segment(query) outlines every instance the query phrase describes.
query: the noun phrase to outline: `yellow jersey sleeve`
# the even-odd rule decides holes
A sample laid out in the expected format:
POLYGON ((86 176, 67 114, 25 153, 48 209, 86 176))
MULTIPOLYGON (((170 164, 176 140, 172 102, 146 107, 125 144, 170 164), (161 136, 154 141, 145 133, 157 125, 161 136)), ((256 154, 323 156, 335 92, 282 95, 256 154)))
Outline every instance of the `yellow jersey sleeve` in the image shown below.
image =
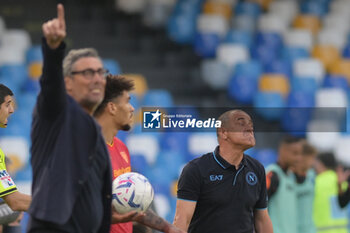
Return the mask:
POLYGON ((4 152, 0 149, 0 197, 2 197, 17 191, 17 188, 14 182, 9 174, 6 169, 5 158, 4 152))

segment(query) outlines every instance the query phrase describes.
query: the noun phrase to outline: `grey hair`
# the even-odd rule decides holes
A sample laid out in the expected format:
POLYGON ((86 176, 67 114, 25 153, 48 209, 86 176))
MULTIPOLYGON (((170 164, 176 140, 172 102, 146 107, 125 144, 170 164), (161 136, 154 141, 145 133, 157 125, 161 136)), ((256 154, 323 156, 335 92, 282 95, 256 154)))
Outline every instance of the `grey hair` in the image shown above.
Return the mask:
POLYGON ((70 51, 64 59, 63 62, 63 73, 64 77, 70 76, 73 68, 73 65, 80 59, 86 57, 93 57, 97 58, 102 61, 98 54, 97 50, 96 50, 93 48, 85 48, 81 49, 77 49, 71 50, 70 51))

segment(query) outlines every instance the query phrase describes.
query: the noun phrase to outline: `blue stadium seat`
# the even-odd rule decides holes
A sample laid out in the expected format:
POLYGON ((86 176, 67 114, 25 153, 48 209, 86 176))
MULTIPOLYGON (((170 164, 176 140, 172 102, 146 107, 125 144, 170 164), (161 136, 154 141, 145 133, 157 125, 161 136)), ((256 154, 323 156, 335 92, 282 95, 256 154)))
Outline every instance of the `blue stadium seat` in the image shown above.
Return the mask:
POLYGON ((16 96, 16 99, 20 110, 27 111, 28 114, 31 114, 35 105, 37 100, 37 96, 35 93, 25 92, 16 96))
POLYGON ((257 78, 262 74, 263 70, 263 68, 259 61, 251 59, 250 61, 239 63, 235 66, 234 70, 234 74, 239 75, 249 75, 253 76, 257 78))
POLYGON ((216 49, 220 43, 220 37, 218 34, 212 33, 198 32, 195 37, 194 46, 195 51, 199 56, 204 57, 215 57, 216 53, 216 49))
POLYGON ((281 121, 281 125, 283 129, 296 136, 304 136, 307 130, 307 126, 312 116, 312 109, 315 105, 314 93, 298 91, 290 92, 287 102, 287 107, 284 113, 281 121))
POLYGON ((257 149, 255 154, 255 158, 262 163, 264 167, 267 167, 269 165, 277 162, 277 156, 278 158, 277 151, 274 151, 276 150, 265 148, 267 149, 257 149))
POLYGON ((21 227, 21 231, 22 233, 26 233, 27 231, 27 227, 29 220, 29 214, 27 212, 23 212, 23 216, 20 223, 21 227))
POLYGON ((303 108, 311 108, 315 106, 315 97, 314 93, 310 92, 306 92, 298 90, 294 91, 292 91, 289 95, 287 101, 287 107, 296 108, 298 107, 303 108))
POLYGON ((271 73, 282 74, 286 77, 290 79, 292 76, 292 67, 291 63, 287 60, 277 59, 279 60, 275 60, 270 63, 266 64, 265 69, 265 73, 271 73))
POLYGON ((317 17, 322 17, 326 15, 328 10, 327 2, 326 1, 312 0, 306 0, 301 3, 301 12, 305 14, 309 14, 319 16, 317 17))
POLYGON ((14 114, 10 116, 8 125, 6 129, 6 135, 11 136, 20 136, 25 138, 29 140, 30 136, 31 126, 31 118, 27 116, 31 116, 31 112, 26 111, 26 109, 18 109, 14 114))
POLYGON ((261 8, 259 4, 258 3, 248 2, 243 2, 241 1, 236 5, 235 10, 235 15, 247 15, 255 17, 253 18, 257 18, 260 16, 261 12, 261 8))
POLYGON ((110 74, 117 75, 122 73, 120 66, 116 60, 112 59, 103 59, 103 64, 104 68, 108 70, 110 74))
POLYGON ((311 118, 311 109, 305 108, 287 108, 282 117, 281 122, 281 127, 290 134, 296 136, 305 136, 307 129, 308 124, 311 118))
POLYGON ((231 78, 231 79, 228 86, 228 92, 229 96, 237 101, 241 104, 251 104, 253 101, 255 95, 258 90, 258 77, 252 75, 236 74, 231 78))
POLYGON ((170 188, 169 184, 165 184, 156 182, 153 183, 151 182, 155 194, 159 194, 163 195, 167 197, 170 197, 170 188))
POLYGON ((143 106, 158 107, 173 107, 174 103, 173 104, 173 99, 171 93, 164 89, 153 89, 155 90, 150 90, 144 95, 143 100, 143 106))
POLYGON ((164 133, 163 137, 160 139, 160 143, 161 151, 172 151, 177 152, 186 158, 189 156, 188 147, 188 141, 189 133, 187 132, 173 132, 169 133, 164 133))
POLYGON ((132 105, 135 110, 134 114, 135 113, 139 110, 140 110, 140 101, 137 96, 136 94, 131 93, 129 94, 130 96, 130 104, 132 105))
POLYGON ((297 59, 302 58, 306 58, 310 57, 309 51, 307 49, 299 47, 293 47, 285 46, 287 47, 283 47, 281 51, 281 58, 289 61, 292 63, 297 59))
POLYGON ((257 93, 254 98, 254 108, 257 113, 267 120, 273 121, 275 120, 279 120, 281 117, 283 113, 284 109, 286 105, 285 100, 284 100, 282 95, 278 93, 274 92, 257 92, 257 93))
POLYGON ((32 179, 32 168, 30 164, 31 163, 27 163, 27 165, 16 173, 15 178, 16 182, 21 181, 31 181, 32 179))
POLYGON ((146 159, 143 155, 139 155, 135 154, 130 156, 130 161, 132 169, 132 171, 137 172, 143 174, 145 174, 147 169, 149 169, 149 165, 146 159))
POLYGON ((248 155, 253 158, 256 158, 255 155, 257 151, 257 148, 256 150, 253 146, 252 148, 250 148, 245 151, 244 150, 244 154, 248 155))
POLYGON ((349 90, 349 85, 347 80, 346 77, 342 76, 332 75, 327 75, 323 81, 323 87, 326 88, 333 88, 333 87, 337 88, 341 88, 345 90, 345 91, 349 90))
POLYGON ((283 40, 282 36, 278 33, 274 32, 261 32, 261 31, 257 33, 256 38, 256 45, 261 46, 265 46, 271 48, 277 49, 278 50, 282 48, 283 46, 283 40))
MULTIPOLYGON (((346 109, 346 113, 345 126, 346 132, 343 133, 349 135, 350 135, 350 109, 348 108, 346 109)), ((349 100, 349 97, 348 98, 349 100)))
POLYGON ((29 48, 26 53, 26 63, 29 64, 33 63, 34 62, 41 62, 43 61, 43 57, 40 44, 29 48))
POLYGON ((29 92, 34 94, 38 94, 40 90, 40 85, 38 80, 31 79, 27 79, 24 83, 22 87, 22 90, 25 92, 29 92))
POLYGON ((126 131, 119 130, 116 136, 117 136, 117 138, 121 140, 121 141, 125 143, 126 141, 126 139, 129 134, 129 133, 130 132, 126 131))
POLYGON ((317 80, 311 77, 310 78, 304 77, 294 77, 291 79, 291 83, 292 91, 298 91, 314 93, 319 89, 318 85, 317 80))
POLYGON ((247 47, 247 48, 251 48, 251 47, 253 43, 253 33, 246 30, 231 29, 227 34, 225 40, 226 43, 235 43, 243 45, 247 47))
POLYGON ((185 163, 187 162, 182 154, 181 154, 177 152, 168 150, 169 151, 162 150, 158 155, 155 164, 155 166, 160 167, 165 167, 167 168, 167 172, 175 179, 179 176, 180 172, 180 170, 185 163))
MULTIPOLYGON (((154 187, 155 189, 155 191, 157 191, 156 188, 157 186, 162 187, 162 186, 169 187, 169 185, 175 178, 168 172, 168 168, 166 167, 159 167, 155 166, 157 167, 153 167, 147 172, 146 176, 154 187)), ((170 189, 169 191, 169 196, 170 194, 170 189)))
POLYGON ((278 49, 276 48, 271 48, 267 46, 265 46, 259 45, 261 46, 256 45, 258 46, 253 46, 253 48, 251 50, 251 55, 253 59, 259 60, 262 64, 264 66, 278 59, 279 53, 278 49))
POLYGON ((5 85, 9 88, 11 89, 15 96, 17 96, 21 91, 21 87, 18 85, 17 84, 15 80, 13 79, 8 78, 0 76, 0 83, 4 84, 5 85))
POLYGON ((349 35, 349 40, 346 46, 344 47, 343 52, 342 54, 344 58, 350 58, 350 37, 349 35))
POLYGON ((27 67, 23 64, 12 64, 10 65, 4 65, 0 67, 0 77, 5 80, 6 79, 11 79, 17 86, 21 87, 25 81, 27 77, 27 67))
MULTIPOLYGON (((131 130, 132 135, 133 134, 137 134, 142 133, 142 125, 139 123, 135 123, 137 124, 134 124, 131 130)), ((119 131, 118 134, 119 136, 119 131)))
POLYGON ((192 15, 194 16, 200 13, 201 7, 203 0, 178 0, 174 8, 174 14, 181 14, 192 15))
POLYGON ((196 26, 195 21, 196 16, 180 14, 176 14, 172 16, 171 16, 167 26, 167 33, 170 38, 174 41, 181 44, 188 44, 193 42, 195 37, 196 29, 195 31, 196 26))
POLYGON ((175 216, 176 206, 177 198, 171 196, 169 199, 171 209, 167 215, 165 219, 170 222, 173 222, 175 216))

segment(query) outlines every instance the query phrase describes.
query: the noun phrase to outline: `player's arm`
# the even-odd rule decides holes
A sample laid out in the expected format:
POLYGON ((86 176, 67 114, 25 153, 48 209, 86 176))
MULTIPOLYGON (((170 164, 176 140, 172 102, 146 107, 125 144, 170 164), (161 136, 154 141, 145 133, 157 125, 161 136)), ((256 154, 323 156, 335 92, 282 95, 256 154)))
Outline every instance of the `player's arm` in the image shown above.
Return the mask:
POLYGON ((135 216, 135 221, 156 230, 167 233, 185 233, 185 231, 179 229, 162 218, 160 217, 151 210, 147 210, 144 214, 145 215, 139 215, 135 216))
POLYGON ((32 199, 30 195, 24 194, 17 191, 12 193, 11 193, 2 197, 3 199, 10 208, 14 211, 27 211, 29 208, 32 199))
POLYGON ((268 210, 267 209, 259 210, 261 209, 256 209, 254 212, 254 218, 255 232, 258 233, 273 233, 273 228, 272 223, 268 214, 268 210))
POLYGON ((138 213, 135 211, 130 212, 125 214, 120 214, 113 210, 112 217, 112 224, 134 221, 149 227, 153 229, 167 233, 183 233, 185 232, 177 228, 162 218, 157 215, 152 211, 150 210, 145 211, 147 212, 142 212, 138 213))
POLYGON ((183 230, 187 231, 192 218, 195 210, 196 204, 198 202, 185 200, 178 199, 176 205, 176 209, 174 221, 174 225, 179 228, 183 230))
POLYGON ((183 230, 187 231, 190 223, 195 211, 196 205, 200 195, 201 186, 201 182, 202 178, 199 165, 190 161, 183 169, 178 182, 178 185, 176 209, 174 220, 174 225, 179 228, 183 230))
POLYGON ((62 63, 64 55, 64 50, 65 46, 63 41, 66 36, 66 29, 64 15, 64 9, 62 4, 57 4, 57 18, 48 21, 42 25, 42 29, 44 37, 42 46, 44 59, 43 62, 43 69, 42 76, 40 79, 40 83, 41 89, 38 100, 38 109, 39 114, 42 114, 47 117, 54 116, 61 112, 65 105, 66 97, 65 87, 62 70, 62 63))
POLYGON ((279 185, 279 180, 278 176, 275 172, 271 171, 267 173, 266 178, 266 185, 268 198, 270 198, 277 192, 279 185))

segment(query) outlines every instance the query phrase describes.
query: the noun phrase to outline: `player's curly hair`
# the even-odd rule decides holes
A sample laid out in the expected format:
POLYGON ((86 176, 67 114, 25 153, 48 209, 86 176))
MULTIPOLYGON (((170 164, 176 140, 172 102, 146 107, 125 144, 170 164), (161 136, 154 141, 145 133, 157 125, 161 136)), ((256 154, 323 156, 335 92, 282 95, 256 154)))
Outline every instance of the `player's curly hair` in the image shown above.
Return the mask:
POLYGON ((102 114, 104 110, 107 105, 107 103, 122 95, 124 91, 130 91, 134 89, 134 85, 133 81, 122 76, 109 74, 106 78, 106 80, 105 95, 103 100, 99 106, 97 108, 94 113, 94 116, 97 117, 102 114))

